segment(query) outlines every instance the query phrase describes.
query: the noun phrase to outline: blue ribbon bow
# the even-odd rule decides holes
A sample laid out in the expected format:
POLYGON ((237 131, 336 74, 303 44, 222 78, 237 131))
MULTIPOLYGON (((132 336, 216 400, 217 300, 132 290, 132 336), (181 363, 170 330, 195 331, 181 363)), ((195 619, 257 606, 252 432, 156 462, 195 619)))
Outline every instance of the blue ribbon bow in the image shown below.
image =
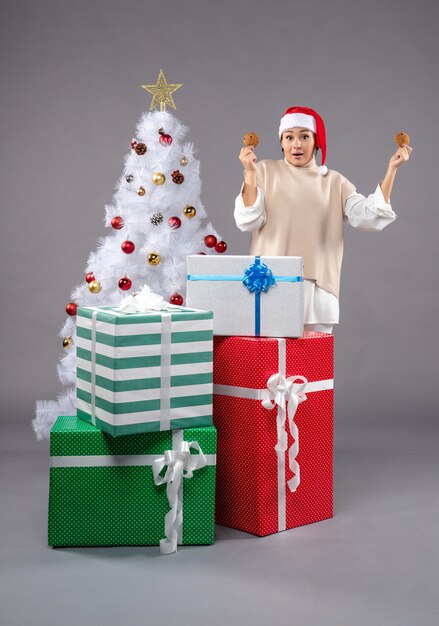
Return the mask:
POLYGON ((259 294, 262 292, 267 292, 271 286, 275 285, 276 281, 272 272, 265 263, 255 261, 245 270, 243 282, 250 292, 259 294))

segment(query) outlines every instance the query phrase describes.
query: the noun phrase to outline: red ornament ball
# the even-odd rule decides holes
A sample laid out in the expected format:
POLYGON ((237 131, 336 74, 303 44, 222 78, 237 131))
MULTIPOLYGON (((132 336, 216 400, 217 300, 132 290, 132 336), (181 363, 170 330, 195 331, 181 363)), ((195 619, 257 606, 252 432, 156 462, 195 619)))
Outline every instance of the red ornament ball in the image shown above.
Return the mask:
POLYGON ((181 224, 181 220, 180 218, 176 216, 173 216, 168 219, 168 224, 171 229, 176 229, 180 228, 181 224))
POLYGON ((70 316, 75 316, 77 312, 77 304, 72 302, 71 302, 66 305, 66 313, 70 316))
POLYGON ((226 242, 222 241, 220 241, 216 243, 215 248, 216 252, 220 253, 224 253, 227 249, 227 245, 226 242))
POLYGON ((170 298, 170 300, 169 300, 171 304, 181 306, 183 303, 183 298, 180 294, 176 293, 174 293, 170 298))
POLYGON ((119 279, 118 284, 119 288, 124 291, 128 291, 131 287, 132 285, 132 281, 127 277, 121 277, 123 278, 119 279))
POLYGON ((173 140, 172 136, 168 135, 170 134, 162 133, 164 134, 161 134, 159 141, 162 146, 168 146, 172 144, 173 140))
POLYGON ((91 283, 91 282, 95 281, 95 277, 93 273, 94 272, 90 272, 86 274, 86 278, 85 279, 87 283, 91 283))
POLYGON ((124 225, 123 218, 120 216, 116 216, 112 218, 111 223, 112 228, 118 230, 122 229, 124 225))
POLYGON ((122 251, 126 254, 130 254, 134 252, 135 248, 135 244, 131 241, 127 240, 122 243, 121 246, 122 251))
POLYGON ((214 248, 217 243, 217 238, 213 235, 206 235, 208 236, 204 237, 204 244, 209 248, 214 248))
POLYGON ((207 254, 203 251, 196 253, 199 255, 205 255, 207 254))

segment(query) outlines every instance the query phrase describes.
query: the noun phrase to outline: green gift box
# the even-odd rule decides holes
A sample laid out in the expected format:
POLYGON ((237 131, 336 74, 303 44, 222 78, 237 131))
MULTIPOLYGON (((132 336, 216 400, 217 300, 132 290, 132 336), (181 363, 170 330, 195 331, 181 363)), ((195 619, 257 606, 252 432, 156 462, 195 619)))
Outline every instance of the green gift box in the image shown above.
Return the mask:
POLYGON ((160 544, 163 553, 175 552, 177 544, 212 544, 214 540, 214 502, 216 462, 216 431, 213 426, 180 430, 138 434, 115 438, 76 417, 59 417, 51 430, 50 445, 51 464, 50 471, 48 539, 49 546, 89 546, 154 545, 160 544))
POLYGON ((77 415, 113 436, 212 425, 212 388, 213 312, 170 306, 166 310, 130 313, 123 312, 118 307, 78 307, 77 312, 77 415))

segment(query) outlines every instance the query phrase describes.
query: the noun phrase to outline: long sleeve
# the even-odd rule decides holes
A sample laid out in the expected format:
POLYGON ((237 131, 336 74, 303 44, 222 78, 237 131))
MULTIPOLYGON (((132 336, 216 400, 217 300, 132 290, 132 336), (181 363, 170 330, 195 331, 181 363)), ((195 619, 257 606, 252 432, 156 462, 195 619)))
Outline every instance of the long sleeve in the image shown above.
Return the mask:
POLYGON ((363 231, 380 231, 396 219, 396 215, 393 211, 390 204, 385 201, 380 185, 378 185, 374 193, 369 195, 367 198, 361 194, 354 192, 346 200, 344 208, 344 215, 343 219, 352 227, 363 231))
POLYGON ((264 195, 261 189, 257 186, 257 196, 254 204, 249 207, 245 207, 242 196, 242 189, 235 201, 235 205, 234 216, 237 227, 244 232, 250 232, 258 230, 265 224, 266 219, 264 195))

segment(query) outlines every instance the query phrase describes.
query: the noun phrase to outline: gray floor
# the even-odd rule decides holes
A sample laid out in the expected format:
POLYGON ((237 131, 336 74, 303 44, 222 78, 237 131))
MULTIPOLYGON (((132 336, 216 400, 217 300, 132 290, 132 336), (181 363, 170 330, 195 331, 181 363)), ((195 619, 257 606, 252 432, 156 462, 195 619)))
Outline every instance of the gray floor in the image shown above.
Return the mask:
POLYGON ((334 519, 261 539, 217 526, 217 541, 212 547, 181 547, 176 556, 160 557, 156 548, 49 549, 46 544, 48 443, 36 443, 25 419, 13 425, 3 427, 1 442, 1 572, 0 599, 1 623, 10 626, 49 626, 177 624, 200 625, 265 625, 273 622, 297 626, 435 626, 439 623, 438 578, 439 548, 438 516, 438 433, 421 429, 337 430, 335 470, 336 490, 334 519))

